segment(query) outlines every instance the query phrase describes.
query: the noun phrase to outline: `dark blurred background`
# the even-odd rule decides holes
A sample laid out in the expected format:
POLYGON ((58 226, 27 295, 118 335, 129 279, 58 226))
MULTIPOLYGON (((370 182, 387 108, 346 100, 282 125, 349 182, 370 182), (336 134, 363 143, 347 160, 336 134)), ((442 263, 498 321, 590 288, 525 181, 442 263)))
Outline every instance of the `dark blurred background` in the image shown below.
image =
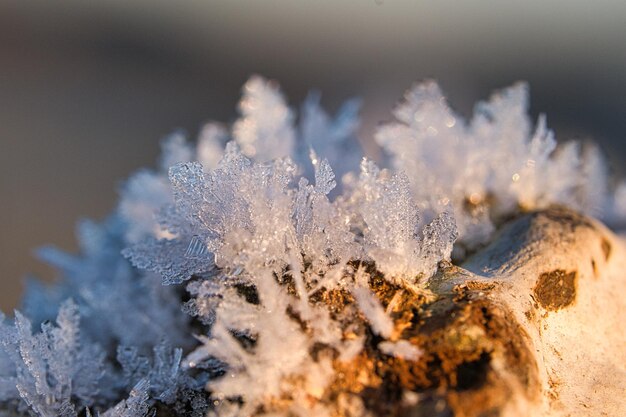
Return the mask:
POLYGON ((209 118, 226 121, 233 119, 240 88, 250 74, 257 73, 279 80, 292 105, 299 105, 310 87, 322 90, 324 104, 333 111, 343 99, 357 94, 364 98, 362 137, 368 143, 377 121, 389 119, 389 110, 413 81, 429 77, 438 79, 458 112, 469 114, 475 100, 485 98, 492 90, 522 79, 530 82, 533 116, 544 111, 559 140, 594 138, 609 155, 617 173, 626 157, 626 1, 598 1, 406 1, 190 1, 23 1, 15 2, 0 1, 0 307, 6 312, 17 304, 23 278, 30 272, 49 279, 54 274, 32 257, 32 249, 47 243, 75 251, 74 224, 81 217, 101 219, 114 207, 119 182, 139 167, 153 165, 159 152, 158 141, 175 128, 185 128, 192 137, 209 118))

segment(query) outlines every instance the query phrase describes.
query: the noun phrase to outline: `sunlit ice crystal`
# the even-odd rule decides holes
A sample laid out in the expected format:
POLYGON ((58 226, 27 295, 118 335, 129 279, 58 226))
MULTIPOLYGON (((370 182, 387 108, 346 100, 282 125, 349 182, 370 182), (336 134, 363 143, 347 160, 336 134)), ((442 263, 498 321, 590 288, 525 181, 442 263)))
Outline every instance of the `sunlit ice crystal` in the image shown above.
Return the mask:
POLYGON ((295 146, 295 133, 293 127, 294 114, 286 104, 277 84, 254 75, 243 87, 244 95, 238 106, 242 117, 233 125, 233 135, 245 155, 263 161, 291 155, 295 146))
POLYGON ((605 164, 600 153, 591 146, 582 151, 579 144, 571 142, 558 148, 553 134, 546 126, 546 118, 542 115, 534 128, 528 114, 528 85, 520 83, 494 94, 489 100, 476 105, 473 118, 468 121, 453 111, 436 83, 428 81, 417 85, 407 92, 403 101, 394 112, 397 121, 382 126, 376 134, 377 141, 391 156, 393 167, 405 172, 410 180, 413 193, 428 214, 440 213, 449 203, 453 208, 459 230, 461 243, 471 248, 487 241, 495 229, 493 223, 513 213, 561 204, 599 217, 608 209, 605 164))

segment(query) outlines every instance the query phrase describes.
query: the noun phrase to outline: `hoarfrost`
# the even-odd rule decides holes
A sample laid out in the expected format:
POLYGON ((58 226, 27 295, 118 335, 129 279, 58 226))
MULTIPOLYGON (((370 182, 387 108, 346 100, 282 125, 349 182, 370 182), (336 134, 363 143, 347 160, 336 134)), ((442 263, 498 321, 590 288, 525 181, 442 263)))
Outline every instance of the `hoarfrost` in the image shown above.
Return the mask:
POLYGON ((0 402, 18 402, 18 410, 30 410, 38 416, 57 416, 70 417, 77 416, 80 409, 86 405, 92 404, 98 396, 107 397, 112 394, 101 389, 100 382, 104 368, 104 352, 95 344, 87 343, 81 339, 79 331, 79 319, 77 307, 70 299, 61 306, 54 326, 48 322, 41 324, 41 332, 33 335, 30 321, 20 313, 16 311, 14 324, 6 323, 4 317, 0 315, 0 348, 5 356, 4 373, 0 377, 0 386, 5 387, 0 402))
POLYGON ((120 402, 115 406, 101 415, 103 417, 143 417, 147 416, 150 409, 148 401, 149 397, 148 393, 150 386, 150 384, 148 380, 143 379, 134 386, 130 392, 128 397, 120 402))
POLYGON ((321 95, 316 92, 311 92, 302 106, 300 128, 299 149, 297 161, 304 166, 306 176, 310 178, 310 170, 306 160, 310 150, 314 151, 313 165, 321 158, 326 159, 331 167, 336 170, 337 177, 341 179, 345 175, 357 169, 359 165, 362 155, 357 137, 357 130, 359 126, 358 112, 360 107, 360 102, 357 98, 345 102, 338 111, 334 120, 320 107, 321 95))
POLYGON ((45 287, 35 281, 30 281, 23 301, 25 312, 37 323, 54 318, 62 301, 71 297, 81 310, 81 325, 85 334, 111 352, 115 351, 116 343, 141 347, 153 346, 164 337, 176 344, 186 344, 187 319, 179 310, 176 290, 159 285, 162 277, 149 273, 143 274, 133 268, 119 253, 126 243, 121 236, 124 230, 123 224, 117 216, 113 216, 100 225, 87 220, 80 223, 78 233, 82 254, 78 256, 69 255, 50 247, 41 249, 38 253, 40 258, 57 267, 62 273, 60 282, 52 288, 45 287))
POLYGON ((295 132, 293 126, 294 114, 287 106, 283 97, 275 83, 264 79, 258 76, 253 76, 243 87, 244 96, 238 105, 242 117, 233 125, 233 136, 245 155, 263 162, 292 155, 295 145, 295 132))
POLYGON ((117 360, 122 365, 124 377, 127 379, 129 386, 141 383, 142 380, 150 381, 149 391, 152 398, 155 398, 167 404, 173 403, 176 399, 176 394, 183 384, 183 376, 180 371, 180 365, 182 357, 182 349, 179 348, 173 349, 165 343, 161 343, 153 348, 153 360, 141 355, 136 347, 130 347, 118 346, 117 353, 117 360))
POLYGON ((360 309, 366 317, 375 333, 385 338, 391 338, 394 327, 393 321, 391 319, 386 313, 376 296, 367 288, 363 287, 356 287, 351 291, 355 298, 360 309))
POLYGON ((399 358, 413 361, 419 359, 422 353, 422 351, 414 345, 409 342, 405 340, 399 340, 395 342, 387 341, 380 342, 378 346, 381 351, 386 354, 399 358))
POLYGON ((446 211, 420 230, 423 237, 420 236, 418 209, 411 195, 408 178, 403 174, 390 175, 386 172, 381 172, 373 162, 364 160, 361 166, 361 175, 355 194, 360 213, 366 225, 363 231, 367 252, 389 279, 411 283, 422 283, 436 271, 438 262, 442 260, 449 260, 453 243, 457 237, 455 222, 446 211))
POLYGON ((61 271, 59 282, 49 287, 31 279, 22 310, 13 321, 0 317, 0 403, 12 412, 48 416, 99 415, 105 417, 142 417, 161 409, 174 415, 255 415, 336 416, 338 407, 360 416, 368 415, 367 405, 356 396, 327 401, 341 369, 365 354, 374 333, 377 352, 406 361, 420 360, 421 348, 398 338, 393 309, 403 294, 427 294, 431 277, 452 258, 488 242, 501 221, 522 212, 559 204, 598 216, 616 225, 626 225, 626 185, 608 189, 606 166, 597 147, 570 142, 558 146, 542 115, 534 127, 527 114, 528 92, 525 84, 516 84, 477 106, 472 121, 465 121, 449 107, 439 87, 432 80, 413 87, 394 113, 397 120, 380 127, 375 138, 391 157, 392 168, 382 169, 362 155, 357 138, 359 101, 350 99, 332 118, 320 107, 320 94, 310 93, 297 117, 274 82, 255 76, 246 83, 239 106, 240 117, 231 127, 210 121, 202 130, 195 146, 180 131, 164 139, 157 169, 139 171, 124 184, 116 212, 102 224, 86 221, 79 225, 80 255, 69 255, 51 247, 40 250, 38 255, 61 271), (30 323, 41 324, 41 332, 33 335, 30 323), (392 295, 385 302, 374 286, 392 295))
POLYGON ((534 131, 528 115, 528 86, 521 82, 493 95, 489 101, 480 103, 476 106, 473 119, 467 122, 450 108, 437 84, 427 80, 408 91, 403 102, 394 112, 397 121, 381 126, 376 135, 377 142, 391 155, 394 167, 405 172, 410 180, 412 193, 429 217, 443 211, 448 204, 452 205, 459 229, 460 241, 469 248, 485 243, 495 230, 494 222, 523 210, 539 209, 556 204, 565 205, 588 214, 603 216, 608 209, 610 197, 606 191, 607 178, 601 154, 593 147, 587 147, 582 153, 578 142, 569 142, 558 148, 552 132, 546 128, 546 117, 541 115, 534 131))

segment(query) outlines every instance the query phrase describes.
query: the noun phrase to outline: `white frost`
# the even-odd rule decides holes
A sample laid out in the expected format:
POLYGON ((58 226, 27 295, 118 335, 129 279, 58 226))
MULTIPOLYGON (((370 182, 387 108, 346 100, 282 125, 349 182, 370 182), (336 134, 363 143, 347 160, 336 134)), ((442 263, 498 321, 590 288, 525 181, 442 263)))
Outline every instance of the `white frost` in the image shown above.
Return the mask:
MULTIPOLYGON (((157 169, 139 171, 124 184, 116 211, 104 223, 82 222, 79 228, 80 255, 69 255, 52 248, 41 249, 38 255, 61 271, 59 282, 49 287, 32 280, 28 285, 23 314, 17 312, 13 320, 0 316, 0 402, 13 415, 63 416, 144 417, 164 405, 196 417, 250 415, 273 403, 281 410, 266 409, 268 415, 325 416, 335 415, 325 396, 334 381, 336 364, 356 359, 368 340, 367 327, 386 340, 377 345, 381 353, 411 361, 420 359, 421 349, 398 337, 391 315, 394 300, 385 309, 371 288, 369 268, 402 291, 422 290, 432 284, 432 277, 455 256, 489 242, 501 221, 527 211, 560 204, 626 227, 626 185, 622 182, 614 191, 608 187, 606 164, 598 148, 569 141, 558 146, 542 115, 534 125, 527 114, 528 87, 518 83, 477 105, 472 120, 466 121, 451 109, 438 85, 431 80, 411 88, 394 112, 396 120, 379 128, 375 138, 390 157, 391 167, 381 168, 363 156, 357 140, 359 100, 348 100, 333 117, 321 109, 319 93, 311 93, 296 115, 275 83, 254 75, 245 85, 239 107, 240 117, 231 126, 211 122, 203 128, 194 146, 179 131, 165 139, 157 169), (332 291, 356 299, 334 312, 319 299, 332 291), (31 325, 42 327, 33 335, 31 325), (186 292, 178 285, 187 281, 186 292)), ((336 400, 356 416, 369 415, 364 403, 356 396, 336 400)))
POLYGON ((386 313, 380 302, 372 292, 368 288, 362 287, 357 287, 352 290, 352 293, 356 300, 360 310, 364 314, 373 330, 377 334, 387 339, 392 336, 394 325, 392 320, 386 313))
POLYGON ((422 355, 422 351, 417 347, 406 340, 399 340, 395 342, 389 341, 385 341, 381 342, 378 346, 381 351, 382 352, 391 356, 411 361, 415 361, 422 355))

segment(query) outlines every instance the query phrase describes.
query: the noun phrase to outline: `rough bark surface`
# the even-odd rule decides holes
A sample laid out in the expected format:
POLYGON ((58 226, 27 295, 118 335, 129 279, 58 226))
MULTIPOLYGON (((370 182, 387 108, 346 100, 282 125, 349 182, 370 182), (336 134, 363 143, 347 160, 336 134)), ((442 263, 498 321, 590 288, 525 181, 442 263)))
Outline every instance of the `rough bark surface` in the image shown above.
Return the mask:
MULTIPOLYGON (((379 277, 372 265, 370 286, 393 317, 399 340, 407 340, 424 352, 418 360, 410 361, 382 354, 376 345, 381 341, 370 333, 364 350, 351 364, 337 364, 337 379, 325 396, 325 400, 349 405, 337 407, 338 415, 350 415, 350 396, 359 396, 370 414, 382 416, 442 416, 468 417, 491 416, 572 416, 583 415, 622 416, 626 411, 626 338, 621 321, 626 308, 624 262, 626 252, 622 241, 598 222, 564 209, 556 208, 525 215, 503 227, 494 241, 469 259, 460 267, 447 266, 430 282, 431 297, 395 288, 379 277)), ((334 293, 329 304, 336 304, 341 297, 334 293)))

